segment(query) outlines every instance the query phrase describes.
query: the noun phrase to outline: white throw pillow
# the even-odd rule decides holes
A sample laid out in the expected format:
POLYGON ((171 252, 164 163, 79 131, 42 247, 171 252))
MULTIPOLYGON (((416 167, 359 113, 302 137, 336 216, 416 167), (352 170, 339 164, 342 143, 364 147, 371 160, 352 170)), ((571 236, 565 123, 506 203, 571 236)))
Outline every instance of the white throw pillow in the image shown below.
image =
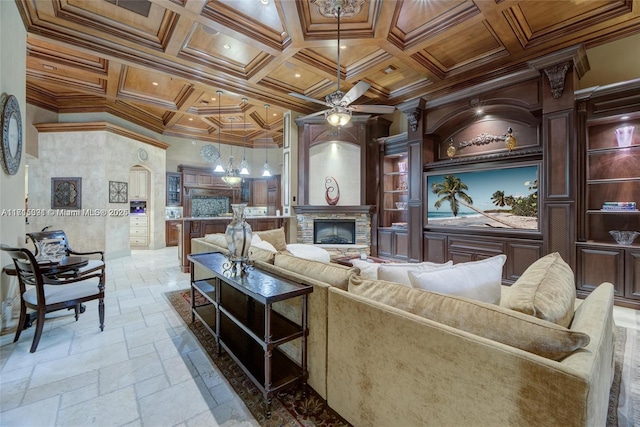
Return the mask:
POLYGON ((277 253, 277 249, 270 243, 266 241, 260 240, 255 241, 252 239, 251 249, 252 248, 259 248, 272 253, 277 253))
POLYGON ((483 260, 456 264, 447 268, 433 269, 429 271, 409 271, 408 275, 412 287, 439 293, 458 296, 494 304, 500 304, 502 274, 503 266, 506 260, 506 255, 502 254, 483 260))
POLYGON ((326 250, 320 247, 308 244, 287 244, 286 249, 294 256, 300 258, 322 262, 330 263, 330 253, 326 250))
POLYGON ((262 241, 261 237, 258 234, 254 233, 253 232, 252 237, 251 244, 252 246, 256 244, 257 243, 262 241))
POLYGON ((414 263, 388 263, 382 264, 378 269, 378 279, 381 280, 398 283, 408 287, 412 287, 408 276, 408 271, 414 270, 417 271, 424 271, 436 268, 449 267, 453 265, 453 261, 449 261, 443 264, 430 262, 414 263))
POLYGON ((360 270, 360 275, 362 278, 376 280, 378 279, 378 270, 382 263, 375 263, 375 262, 358 259, 349 260, 354 267, 358 267, 360 270))

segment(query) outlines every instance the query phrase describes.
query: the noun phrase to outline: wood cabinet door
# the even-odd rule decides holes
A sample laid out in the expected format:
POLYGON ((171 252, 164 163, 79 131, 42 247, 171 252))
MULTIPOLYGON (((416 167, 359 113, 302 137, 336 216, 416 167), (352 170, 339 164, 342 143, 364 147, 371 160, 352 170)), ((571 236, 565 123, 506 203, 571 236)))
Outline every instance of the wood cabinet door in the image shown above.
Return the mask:
POLYGON ((578 249, 579 266, 577 274, 577 289, 584 291, 591 291, 600 284, 604 282, 611 282, 614 286, 614 292, 616 296, 624 296, 625 292, 624 285, 624 250, 620 250, 613 248, 580 246, 578 249))
POLYGON ((393 255, 392 250, 392 234, 393 236, 392 230, 386 229, 378 229, 378 255, 384 257, 390 257, 393 255))
POLYGON ((267 180, 263 179, 257 179, 252 182, 252 206, 267 206, 268 202, 267 184, 267 180))
POLYGON ((640 300, 640 249, 634 250, 627 249, 626 254, 625 266, 626 274, 626 280, 625 297, 628 298, 640 300))
POLYGON ((408 260, 408 253, 409 241, 407 232, 402 232, 394 231, 393 233, 394 239, 393 237, 394 242, 393 247, 393 257, 397 259, 404 260, 408 260))

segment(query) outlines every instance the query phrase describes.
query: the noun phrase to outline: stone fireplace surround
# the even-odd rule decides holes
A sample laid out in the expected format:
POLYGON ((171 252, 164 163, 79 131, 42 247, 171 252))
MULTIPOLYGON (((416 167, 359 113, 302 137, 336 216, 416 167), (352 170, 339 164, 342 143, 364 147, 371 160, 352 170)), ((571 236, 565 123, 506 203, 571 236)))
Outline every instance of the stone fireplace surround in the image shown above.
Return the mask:
POLYGON ((340 219, 349 220, 355 220, 355 244, 325 244, 315 245, 322 247, 330 252, 332 259, 337 257, 348 256, 356 256, 363 252, 370 256, 371 246, 371 223, 372 215, 375 210, 375 206, 371 205, 364 205, 360 206, 294 206, 297 223, 297 243, 314 244, 314 220, 336 220, 340 219))

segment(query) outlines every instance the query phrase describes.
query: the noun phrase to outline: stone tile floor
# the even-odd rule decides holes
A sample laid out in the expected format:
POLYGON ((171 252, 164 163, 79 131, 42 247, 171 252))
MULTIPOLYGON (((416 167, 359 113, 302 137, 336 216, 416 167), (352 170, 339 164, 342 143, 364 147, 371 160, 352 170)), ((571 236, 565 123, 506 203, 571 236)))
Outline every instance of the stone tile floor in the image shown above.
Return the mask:
POLYGON ((163 292, 189 288, 189 275, 181 272, 178 265, 177 248, 172 247, 159 250, 133 251, 130 257, 107 261, 107 273, 105 330, 101 333, 98 324, 97 301, 87 302, 87 308, 76 323, 72 311, 62 311, 50 314, 36 353, 29 353, 34 327, 23 331, 18 343, 13 344, 14 328, 6 328, 0 337, 0 426, 48 426, 253 426, 258 424, 165 299, 163 292))
MULTIPOLYGON (((0 336, 0 425, 5 426, 154 426, 254 426, 258 424, 165 299, 163 292, 189 288, 189 275, 180 272, 176 247, 151 251, 133 251, 131 256, 107 261, 106 315, 104 332, 100 332, 98 325, 97 301, 87 302, 87 310, 76 323, 72 312, 63 311, 51 314, 36 352, 29 353, 33 332, 33 327, 23 332, 18 343, 13 343, 14 329, 9 325, 0 336)), ((640 314, 636 310, 614 307, 614 318, 619 326, 638 329, 640 314)))

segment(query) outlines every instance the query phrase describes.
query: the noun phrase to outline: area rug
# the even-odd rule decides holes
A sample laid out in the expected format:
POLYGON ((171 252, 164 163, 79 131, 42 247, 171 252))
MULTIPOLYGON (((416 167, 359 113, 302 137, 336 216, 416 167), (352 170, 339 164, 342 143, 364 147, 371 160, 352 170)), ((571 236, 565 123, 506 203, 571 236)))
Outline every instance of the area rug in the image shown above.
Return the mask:
POLYGON ((295 387, 278 393, 272 400, 271 416, 268 420, 264 415, 265 406, 263 395, 244 372, 224 351, 219 356, 217 353, 215 340, 200 321, 191 322, 190 301, 190 291, 175 291, 164 293, 168 300, 176 311, 181 317, 217 367, 225 377, 260 425, 269 427, 282 426, 323 426, 330 427, 350 426, 336 412, 329 408, 325 401, 309 386, 307 396, 303 397, 300 387, 295 387))
MULTIPOLYGON (((327 406, 325 401, 309 387, 309 393, 304 398, 299 387, 278 393, 272 404, 272 416, 268 420, 264 414, 264 399, 259 390, 232 359, 224 352, 217 356, 215 339, 199 321, 191 322, 190 294, 187 290, 164 293, 168 300, 196 337, 212 360, 244 402, 257 421, 263 426, 350 426, 337 413, 327 406)), ((640 352, 640 335, 637 330, 617 327, 616 339, 614 379, 611 389, 606 427, 625 427, 640 426, 640 352)))

